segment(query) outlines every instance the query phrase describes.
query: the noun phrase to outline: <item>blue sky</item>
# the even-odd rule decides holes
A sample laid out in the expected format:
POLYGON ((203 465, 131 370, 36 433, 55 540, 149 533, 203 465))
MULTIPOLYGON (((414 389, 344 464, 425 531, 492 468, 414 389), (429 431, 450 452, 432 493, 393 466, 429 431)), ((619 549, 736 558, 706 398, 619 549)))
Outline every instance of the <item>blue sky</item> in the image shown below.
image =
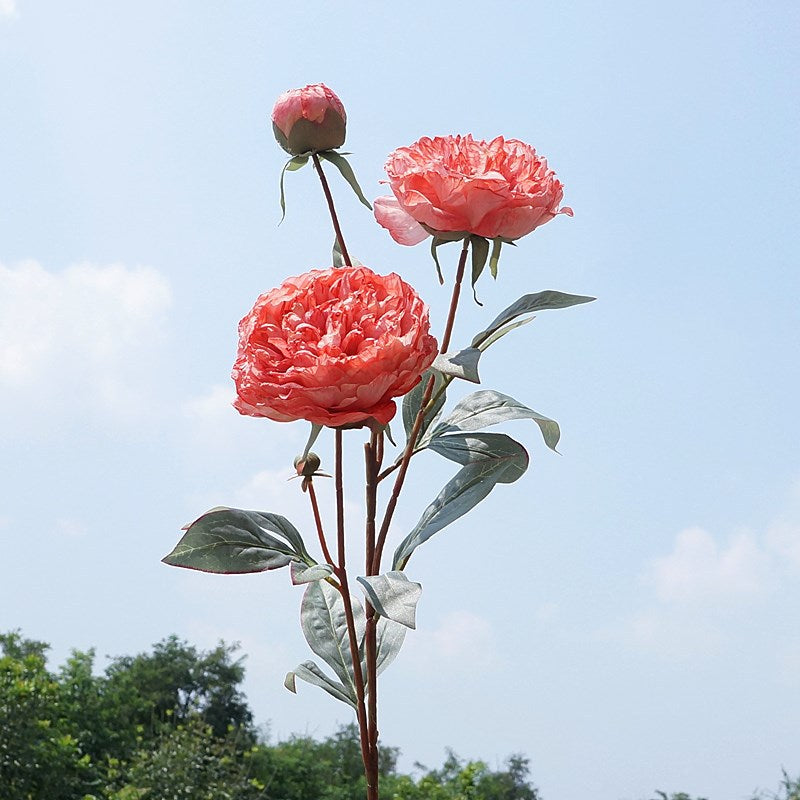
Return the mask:
MULTIPOLYGON (((339 94, 349 111, 347 151, 368 196, 381 195, 382 164, 390 150, 425 135, 459 133, 520 138, 533 144, 559 174, 575 218, 560 217, 504 252, 499 281, 480 284, 483 306, 460 309, 455 342, 465 342, 499 310, 524 293, 549 288, 598 296, 592 305, 546 314, 496 345, 481 372, 484 384, 512 395, 562 423, 561 458, 547 451, 531 423, 507 426, 532 452, 532 470, 419 550, 408 571, 424 585, 417 626, 384 681, 381 735, 404 751, 404 765, 439 763, 445 747, 491 761, 522 750, 547 800, 637 800, 660 788, 728 800, 777 783, 780 767, 799 773, 800 728, 800 463, 798 294, 798 6, 790 2, 512 3, 493 11, 478 3, 323 4, 103 2, 0 1, 0 104, 4 110, 0 176, 0 456, 4 475, 0 518, 0 625, 52 643, 55 664, 73 648, 97 647, 98 656, 137 652, 173 632, 201 646, 238 639, 248 655, 248 697, 275 735, 331 732, 348 712, 311 686, 292 696, 281 685, 285 672, 308 655, 297 623, 300 595, 283 573, 224 579, 160 565, 184 523, 218 503, 274 511, 310 530, 305 498, 285 479, 307 428, 240 417, 229 405, 237 322, 260 293, 293 274, 328 265, 332 232, 311 170, 287 176, 288 218, 279 228, 278 175, 285 158, 272 139, 268 116, 276 96, 287 88, 323 80, 339 94)), ((349 248, 376 271, 397 271, 423 294, 440 326, 448 293, 439 287, 425 246, 397 247, 332 174, 349 248)), ((397 514, 397 541, 451 473, 446 463, 421 456, 397 514)), ((356 475, 359 440, 347 444, 356 475)), ((452 271, 457 253, 441 249, 452 271)))

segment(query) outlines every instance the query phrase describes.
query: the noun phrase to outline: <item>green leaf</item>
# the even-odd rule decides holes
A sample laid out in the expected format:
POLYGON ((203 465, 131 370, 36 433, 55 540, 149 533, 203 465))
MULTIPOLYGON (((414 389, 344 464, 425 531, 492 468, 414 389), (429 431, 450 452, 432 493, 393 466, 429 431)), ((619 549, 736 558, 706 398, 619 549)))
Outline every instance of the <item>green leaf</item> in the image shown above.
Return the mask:
POLYGON ((377 613, 386 618, 415 630, 415 616, 416 606, 422 591, 421 584, 410 581, 405 574, 399 571, 391 571, 384 574, 357 578, 363 589, 367 598, 377 613))
POLYGON ((474 431, 506 421, 520 419, 532 419, 539 427, 547 446, 555 451, 560 437, 560 431, 557 423, 522 404, 510 396, 491 390, 480 390, 469 395, 458 403, 448 417, 441 421, 431 433, 431 438, 453 432, 474 431))
POLYGON ((595 297, 568 294, 551 290, 546 290, 541 292, 524 295, 500 313, 486 329, 476 334, 471 343, 473 347, 477 347, 494 333, 519 316, 543 310, 564 308, 593 301, 595 297))
POLYGON ((443 244, 447 244, 449 240, 441 239, 437 236, 434 235, 431 242, 431 254, 435 264, 440 285, 444 285, 445 281, 438 258, 437 248, 443 244))
POLYGON ((516 472, 508 466, 497 479, 497 482, 511 483, 517 480, 526 470, 529 460, 527 452, 521 444, 505 434, 481 432, 439 436, 432 439, 428 446, 429 449, 457 463, 464 465, 494 459, 508 459, 519 468, 516 472))
POLYGON ((527 466, 527 453, 524 457, 524 464, 520 453, 506 457, 481 459, 466 465, 448 482, 436 498, 425 510, 416 526, 400 544, 394 554, 392 569, 403 570, 411 555, 418 546, 426 541, 437 532, 468 512, 489 494, 497 483, 507 483, 517 479, 524 471, 527 466))
POLYGON ((323 689, 336 699, 350 705, 354 710, 358 707, 355 693, 350 693, 344 685, 328 677, 315 662, 309 660, 299 665, 287 674, 283 684, 291 693, 296 693, 296 682, 294 678, 298 677, 307 682, 323 689))
POLYGON ((404 641, 407 628, 399 623, 381 616, 378 621, 376 633, 377 655, 377 673, 379 674, 394 661, 400 650, 404 641))
POLYGON ((516 320, 501 328, 482 341, 478 347, 481 352, 484 352, 488 347, 514 329, 533 321, 536 316, 531 316, 525 318, 516 320))
POLYGON ((304 155, 300 155, 292 158, 285 164, 281 172, 280 179, 280 203, 282 211, 281 223, 285 217, 286 209, 284 186, 284 176, 287 171, 296 171, 303 167, 307 162, 309 157, 304 155))
POLYGON ((472 266, 471 285, 473 289, 473 294, 475 294, 475 286, 479 277, 482 273, 489 255, 489 243, 487 239, 473 234, 470 238, 470 243, 472 247, 472 266))
POLYGON ((481 354, 481 349, 471 347, 452 353, 438 354, 431 367, 442 373, 474 383, 479 384, 478 364, 481 354))
POLYGON ((349 163, 343 155, 332 150, 318 151, 319 157, 328 161, 336 167, 355 193, 358 198, 368 209, 372 210, 372 206, 365 197, 358 183, 354 173, 349 163))
POLYGON ((402 415, 407 441, 410 436, 430 377, 434 376, 434 385, 431 397, 437 397, 436 401, 424 417, 417 441, 421 442, 425 433, 438 417, 446 401, 446 393, 443 389, 446 380, 440 372, 433 370, 427 370, 423 374, 420 382, 409 392, 403 397, 402 408, 402 415), (441 389, 441 394, 437 395, 441 389))
POLYGON ((311 423, 311 428, 307 442, 300 458, 304 461, 307 458, 312 446, 313 446, 323 428, 322 425, 311 423))
MULTIPOLYGON (((332 267, 340 268, 347 266, 345 262, 338 238, 337 236, 334 240, 334 244, 332 250, 332 267)), ((350 258, 351 262, 351 266, 355 267, 360 266, 364 266, 363 263, 351 255, 350 258)))
MULTIPOLYGON (((385 617, 379 615, 376 630, 376 667, 378 676, 394 661, 403 645, 407 630, 406 626, 385 617)), ((366 661, 366 652, 365 647, 362 643, 360 654, 362 672, 367 678, 365 686, 368 695, 370 691, 366 661)))
POLYGON ((327 564, 320 564, 308 565, 294 560, 290 565, 291 578, 293 585, 299 585, 325 579, 333 573, 333 568, 327 564))
POLYGON ((497 278, 498 270, 498 266, 501 248, 503 243, 501 239, 497 238, 493 240, 493 242, 491 254, 489 262, 491 275, 495 279, 497 278))
MULTIPOLYGON (((313 652, 324 660, 334 671, 343 684, 355 695, 355 685, 344 604, 340 592, 325 581, 317 581, 309 584, 301 604, 301 626, 305 637, 313 652)), ((352 597, 352 601, 357 640, 359 647, 364 636, 366 623, 363 607, 357 597, 352 597)))
POLYGON ((237 574, 267 571, 285 566, 293 560, 310 560, 300 534, 288 520, 278 514, 223 508, 206 513, 190 525, 173 551, 161 560, 166 564, 209 572, 227 574, 237 574))

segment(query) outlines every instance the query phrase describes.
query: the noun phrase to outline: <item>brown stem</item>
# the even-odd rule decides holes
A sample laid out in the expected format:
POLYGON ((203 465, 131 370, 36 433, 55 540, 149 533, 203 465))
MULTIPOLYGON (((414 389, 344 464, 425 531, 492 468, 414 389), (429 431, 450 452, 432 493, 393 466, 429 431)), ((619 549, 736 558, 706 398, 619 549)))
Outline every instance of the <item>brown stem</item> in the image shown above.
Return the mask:
MULTIPOLYGON (((433 390, 435 380, 432 375, 427 382, 416 418, 405 448, 390 498, 388 502, 379 533, 372 565, 374 574, 379 574, 382 554, 388 532, 414 449, 433 390)), ((444 353, 449 346, 455 319, 461 284, 464 274, 470 239, 466 238, 459 259, 446 326, 440 345, 440 353, 444 353)))
POLYGON ((339 588, 343 601, 348 632, 349 645, 356 691, 357 706, 356 710, 359 726, 362 757, 366 775, 371 763, 371 758, 365 698, 365 690, 364 677, 362 672, 351 597, 350 597, 346 566, 342 450, 342 429, 335 429, 335 481, 337 525, 338 565, 333 570, 340 583, 339 588))
POLYGON ((377 479, 381 464, 383 445, 383 430, 373 430, 369 442, 364 445, 365 453, 365 482, 366 504, 366 527, 365 534, 366 552, 365 575, 373 574, 372 567, 375 545, 377 501, 377 479))
MULTIPOLYGON (((368 601, 366 607, 367 625, 365 635, 365 651, 367 674, 368 704, 367 708, 368 734, 370 749, 370 763, 365 770, 367 779, 368 791, 374 787, 376 799, 377 795, 379 760, 378 740, 377 673, 377 624, 378 618, 368 601)), ((373 430, 370 441, 365 447, 366 501, 366 575, 372 575, 375 546, 377 494, 377 476, 380 470, 383 453, 383 430, 373 430)))
POLYGON ((440 353, 445 353, 449 346, 454 324, 457 307, 460 294, 461 283, 463 278, 469 245, 469 238, 465 238, 460 256, 449 309, 448 316, 440 347, 440 353))
POLYGON ((317 153, 313 151, 312 156, 313 162, 320 179, 323 191, 327 202, 333 225, 345 265, 352 266, 351 260, 344 241, 334 204, 332 195, 326 178, 323 171, 321 162, 317 153))
POLYGON ((378 736, 377 673, 377 624, 378 616, 374 612, 369 603, 367 603, 367 626, 365 635, 368 695, 367 717, 368 721, 368 737, 371 758, 369 768, 366 772, 368 791, 371 786, 375 786, 375 797, 377 798, 379 763, 378 736))
POLYGON ((335 563, 329 551, 326 540, 324 535, 322 523, 315 491, 312 478, 307 479, 307 488, 317 529, 318 536, 323 554, 327 564, 328 562, 332 567, 335 563))

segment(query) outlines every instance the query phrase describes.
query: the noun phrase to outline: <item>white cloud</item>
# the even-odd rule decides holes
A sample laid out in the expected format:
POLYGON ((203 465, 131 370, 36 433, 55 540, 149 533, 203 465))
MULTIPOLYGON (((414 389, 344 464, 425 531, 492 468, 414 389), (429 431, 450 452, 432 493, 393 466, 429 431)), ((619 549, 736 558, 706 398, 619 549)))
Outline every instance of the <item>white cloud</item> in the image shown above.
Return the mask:
POLYGON ((651 560, 641 576, 641 582, 652 589, 657 602, 631 616, 623 625, 619 635, 639 647, 677 659, 713 655, 728 641, 735 627, 731 625, 774 585, 776 577, 772 555, 759 537, 749 533, 738 533, 725 542, 718 542, 713 535, 699 526, 683 530, 676 535, 672 550, 669 554, 651 560))
POLYGON ((766 537, 767 546, 783 561, 788 563, 796 569, 800 569, 800 479, 795 482, 790 492, 788 506, 780 517, 769 527, 766 537))
POLYGON ((235 391, 233 385, 227 385, 217 384, 209 389, 203 394, 189 399, 184 406, 188 417, 207 423, 217 425, 222 421, 232 417, 232 403, 235 398, 235 391))
POLYGON ((653 586, 658 599, 666 603, 725 602, 757 594, 765 588, 770 572, 768 555, 752 535, 745 533, 738 534, 726 544, 720 545, 711 534, 702 528, 695 527, 678 532, 673 550, 669 555, 654 559, 645 574, 645 581, 653 586))
POLYGON ((548 623, 557 619, 559 615, 560 611, 558 604, 551 602, 546 602, 537 606, 534 612, 534 618, 541 623, 548 623))
POLYGON ((204 393, 193 397, 186 401, 183 406, 184 418, 188 424, 187 432, 194 451, 222 453, 233 455, 244 448, 246 440, 252 429, 231 405, 235 395, 232 382, 228 385, 217 384, 211 387, 204 393))
POLYGON ((406 648, 409 662, 423 670, 434 667, 445 668, 449 665, 457 665, 460 671, 484 671, 491 668, 497 664, 497 648, 490 623, 486 618, 464 610, 449 613, 443 617, 437 626, 431 629, 421 624, 418 628, 406 641, 406 648))
POLYGON ((700 527, 688 528, 676 534, 670 553, 649 560, 640 576, 640 583, 652 592, 646 606, 620 622, 617 626, 599 632, 603 638, 615 638, 663 654, 679 657, 701 654, 709 655, 739 636, 743 626, 753 625, 759 613, 783 613, 787 595, 797 589, 797 571, 800 567, 800 481, 787 497, 787 503, 772 523, 759 532, 741 532, 724 539, 700 527))
POLYGON ((787 685, 793 689, 800 688, 800 644, 793 642, 783 644, 782 649, 777 653, 779 668, 779 675, 783 683, 787 685))
MULTIPOLYGON (((299 479, 292 479, 293 472, 289 469, 263 470, 252 476, 247 483, 238 489, 234 496, 234 501, 237 507, 268 510, 285 516, 306 517, 310 504, 307 494, 301 491, 299 479)), ((319 480, 314 480, 315 485, 318 489, 319 480)))
POLYGON ((18 13, 15 0, 0 0, 0 18, 7 17, 12 18, 18 16, 18 13))
POLYGON ((156 269, 144 267, 129 268, 120 264, 107 265, 77 264, 59 272, 48 271, 35 261, 27 261, 10 267, 0 264, 0 386, 4 403, 11 403, 18 413, 28 409, 58 411, 66 403, 78 402, 91 408, 128 414, 139 408, 164 332, 165 313, 171 302, 170 288, 165 278, 156 269))
POLYGON ((88 533, 88 528, 86 524, 78 520, 67 518, 61 518, 56 521, 54 528, 54 532, 58 535, 67 538, 84 538, 88 533))
POLYGON ((232 406, 235 395, 234 385, 231 381, 212 385, 202 392, 184 401, 182 409, 184 440, 187 455, 198 464, 211 459, 218 469, 230 464, 240 475, 244 458, 246 464, 275 468, 285 465, 285 477, 291 476, 293 457, 302 451, 308 436, 308 423, 281 423, 239 414, 232 406), (259 450, 258 459, 252 459, 257 449, 259 450))
POLYGON ((687 607, 679 608, 660 606, 636 613, 618 630, 613 629, 601 632, 601 638, 612 639, 622 639, 644 649, 665 657, 681 659, 712 655, 725 642, 722 630, 716 620, 708 619, 703 613, 689 613, 687 607))

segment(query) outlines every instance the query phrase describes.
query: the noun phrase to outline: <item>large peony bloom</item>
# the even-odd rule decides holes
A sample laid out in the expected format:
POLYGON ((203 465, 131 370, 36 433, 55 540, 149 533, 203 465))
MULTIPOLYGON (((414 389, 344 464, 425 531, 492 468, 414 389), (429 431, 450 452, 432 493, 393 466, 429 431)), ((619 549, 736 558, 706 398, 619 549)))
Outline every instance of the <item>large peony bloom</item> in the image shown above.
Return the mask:
POLYGON ((294 156, 311 151, 323 151, 339 147, 344 143, 346 130, 346 115, 344 107, 338 96, 324 84, 313 84, 300 89, 289 90, 280 95, 272 111, 273 131, 281 147, 294 156))
POLYGON ((416 244, 432 233, 473 234, 487 238, 513 241, 529 233, 561 212, 573 216, 569 207, 559 208, 563 193, 562 185, 544 159, 536 154, 534 148, 520 141, 498 137, 490 142, 474 140, 471 135, 424 138, 408 147, 397 148, 388 158, 385 167, 394 196, 379 198, 374 203, 376 220, 402 245, 416 244))
POLYGON ((304 420, 329 427, 356 424, 372 418, 386 425, 397 411, 393 398, 404 395, 417 384, 423 371, 429 367, 437 353, 437 341, 430 335, 428 309, 412 287, 395 274, 381 276, 362 266, 311 271, 285 281, 281 286, 260 296, 252 309, 239 323, 239 349, 232 373, 238 396, 233 405, 241 414, 281 421, 304 420))

